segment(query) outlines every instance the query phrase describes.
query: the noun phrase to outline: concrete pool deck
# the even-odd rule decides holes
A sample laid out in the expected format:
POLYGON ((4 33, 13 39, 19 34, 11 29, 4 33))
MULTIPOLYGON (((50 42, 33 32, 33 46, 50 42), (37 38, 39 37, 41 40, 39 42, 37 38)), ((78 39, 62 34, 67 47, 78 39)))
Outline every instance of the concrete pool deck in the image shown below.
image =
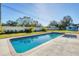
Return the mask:
POLYGON ((9 39, 0 39, 0 55, 8 56, 12 55, 13 56, 21 55, 19 56, 79 56, 79 34, 76 34, 78 38, 76 39, 72 38, 74 39, 69 38, 65 38, 61 36, 58 37, 43 44, 42 44, 39 46, 35 48, 31 49, 31 50, 24 53, 23 53, 19 54, 21 53, 18 54, 15 52, 13 48, 9 42, 9 39))

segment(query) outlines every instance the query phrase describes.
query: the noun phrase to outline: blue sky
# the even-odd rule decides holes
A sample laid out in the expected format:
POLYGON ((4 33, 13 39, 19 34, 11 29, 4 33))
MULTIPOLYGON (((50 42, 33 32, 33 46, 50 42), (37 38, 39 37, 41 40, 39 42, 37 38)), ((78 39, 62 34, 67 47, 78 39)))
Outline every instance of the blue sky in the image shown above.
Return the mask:
POLYGON ((15 20, 19 17, 28 16, 32 17, 33 19, 39 21, 39 23, 40 23, 45 26, 46 25, 48 25, 50 21, 54 20, 59 21, 63 19, 63 17, 68 15, 72 17, 74 22, 75 23, 79 23, 79 4, 66 4, 68 3, 64 4, 65 3, 61 4, 51 3, 50 4, 46 3, 41 4, 35 3, 12 3, 14 4, 11 3, 7 4, 9 3, 4 3, 3 5, 2 3, 1 12, 1 18, 3 23, 4 21, 4 23, 9 20, 15 20), (13 9, 15 10, 12 10, 13 9))

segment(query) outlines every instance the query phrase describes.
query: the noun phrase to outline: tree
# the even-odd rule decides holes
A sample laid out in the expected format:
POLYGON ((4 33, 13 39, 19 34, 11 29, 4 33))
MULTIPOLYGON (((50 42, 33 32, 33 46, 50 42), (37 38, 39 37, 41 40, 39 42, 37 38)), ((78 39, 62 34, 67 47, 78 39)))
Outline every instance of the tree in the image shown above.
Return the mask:
POLYGON ((61 22, 59 23, 58 24, 59 29, 65 30, 67 26, 71 25, 72 23, 73 25, 73 18, 72 20, 71 16, 64 16, 63 20, 59 21, 61 22))
POLYGON ((17 25, 22 26, 30 26, 33 20, 32 21, 31 17, 24 16, 22 19, 21 17, 16 20, 17 24, 17 25))
POLYGON ((57 26, 58 25, 56 21, 54 20, 50 22, 49 26, 57 26))
POLYGON ((17 26, 22 26, 23 21, 21 17, 20 17, 15 21, 17 22, 17 26))
POLYGON ((37 22, 39 21, 34 20, 30 17, 24 16, 23 18, 19 18, 16 20, 17 24, 17 25, 22 26, 30 27, 30 26, 34 27, 39 26, 41 25, 37 22))
POLYGON ((31 26, 36 27, 38 25, 38 21, 33 21, 31 25, 31 26))
POLYGON ((8 20, 6 24, 9 26, 16 26, 17 22, 10 20, 8 20))
POLYGON ((72 16, 64 16, 63 20, 61 22, 65 30, 66 28, 66 27, 72 24, 73 22, 72 18, 70 17, 72 16))
POLYGON ((63 24, 62 23, 62 19, 59 23, 58 21, 58 26, 56 26, 60 29, 58 30, 63 30, 64 28, 63 24))
POLYGON ((40 27, 43 26, 39 23, 37 22, 39 21, 34 20, 33 21, 31 25, 31 26, 36 27, 40 27))
POLYGON ((23 25, 26 26, 31 26, 32 21, 33 21, 31 17, 29 17, 25 16, 23 19, 23 25))

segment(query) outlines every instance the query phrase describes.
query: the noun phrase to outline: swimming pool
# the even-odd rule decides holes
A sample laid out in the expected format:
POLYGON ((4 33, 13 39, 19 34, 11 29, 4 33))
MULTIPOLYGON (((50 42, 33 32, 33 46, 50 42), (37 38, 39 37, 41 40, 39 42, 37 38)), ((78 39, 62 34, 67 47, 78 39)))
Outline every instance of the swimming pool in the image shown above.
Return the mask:
POLYGON ((35 47, 40 45, 41 44, 45 43, 46 42, 59 36, 63 34, 57 33, 48 33, 46 34, 36 35, 25 37, 16 38, 10 39, 10 41, 14 49, 17 53, 22 53, 27 51, 35 47))

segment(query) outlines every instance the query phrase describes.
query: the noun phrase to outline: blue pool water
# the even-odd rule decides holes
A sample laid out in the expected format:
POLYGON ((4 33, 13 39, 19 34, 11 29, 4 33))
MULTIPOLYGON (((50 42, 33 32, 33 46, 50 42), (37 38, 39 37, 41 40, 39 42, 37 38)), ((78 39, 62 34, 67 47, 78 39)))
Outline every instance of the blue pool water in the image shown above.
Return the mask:
POLYGON ((57 37, 61 35, 60 33, 49 33, 47 34, 37 35, 26 37, 16 38, 10 39, 10 41, 12 45, 17 53, 22 53, 27 51, 35 47, 40 45, 41 44, 46 42, 57 37))

